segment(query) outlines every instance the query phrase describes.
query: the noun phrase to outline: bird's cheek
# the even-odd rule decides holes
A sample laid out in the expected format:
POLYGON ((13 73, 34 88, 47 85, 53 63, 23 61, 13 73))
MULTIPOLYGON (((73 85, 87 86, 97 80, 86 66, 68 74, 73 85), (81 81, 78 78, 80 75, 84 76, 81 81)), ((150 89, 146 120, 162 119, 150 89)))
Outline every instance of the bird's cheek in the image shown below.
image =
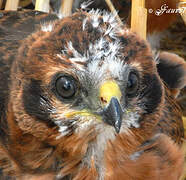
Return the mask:
POLYGON ((96 121, 101 122, 101 118, 102 120, 101 116, 98 115, 93 113, 86 109, 84 109, 80 111, 74 111, 66 113, 65 116, 67 118, 77 118, 77 121, 84 122, 92 121, 96 121))

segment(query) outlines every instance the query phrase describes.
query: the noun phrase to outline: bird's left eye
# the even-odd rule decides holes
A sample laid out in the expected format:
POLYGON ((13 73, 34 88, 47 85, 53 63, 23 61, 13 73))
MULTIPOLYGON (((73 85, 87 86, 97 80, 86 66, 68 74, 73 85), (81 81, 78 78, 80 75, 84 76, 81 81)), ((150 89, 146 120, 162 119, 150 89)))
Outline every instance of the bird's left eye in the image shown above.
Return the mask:
POLYGON ((76 91, 76 84, 75 80, 71 77, 66 76, 63 76, 59 77, 56 81, 56 90, 59 96, 61 96, 61 97, 66 99, 69 98, 73 97, 75 95, 76 91))
POLYGON ((131 96, 135 95, 138 89, 138 79, 137 75, 133 72, 132 71, 129 75, 127 85, 127 95, 131 96))

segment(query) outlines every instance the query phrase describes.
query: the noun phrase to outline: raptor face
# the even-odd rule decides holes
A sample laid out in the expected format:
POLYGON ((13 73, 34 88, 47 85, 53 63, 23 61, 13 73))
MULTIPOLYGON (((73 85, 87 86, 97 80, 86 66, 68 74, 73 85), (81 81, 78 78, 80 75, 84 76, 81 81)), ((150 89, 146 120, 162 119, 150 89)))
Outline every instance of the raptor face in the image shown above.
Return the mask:
MULTIPOLYGON (((133 33, 129 32, 127 28, 119 26, 113 15, 97 11, 93 11, 88 14, 79 12, 60 21, 55 22, 42 26, 41 30, 28 38, 26 43, 20 49, 20 54, 17 58, 16 65, 16 76, 12 88, 16 89, 17 97, 13 96, 16 106, 14 111, 22 111, 25 118, 25 113, 35 122, 45 123, 50 127, 57 127, 60 133, 56 138, 87 130, 94 127, 98 132, 108 131, 114 134, 130 131, 131 128, 140 128, 140 123, 143 122, 143 115, 157 112, 163 101, 162 95, 164 90, 156 69, 156 63, 147 44, 133 33), (18 101, 21 97, 22 101, 18 101)), ((19 124, 22 117, 18 114, 17 120, 19 124)), ((151 124, 153 126, 158 122, 155 122, 151 124)), ((25 128, 22 124, 21 128, 25 128)))

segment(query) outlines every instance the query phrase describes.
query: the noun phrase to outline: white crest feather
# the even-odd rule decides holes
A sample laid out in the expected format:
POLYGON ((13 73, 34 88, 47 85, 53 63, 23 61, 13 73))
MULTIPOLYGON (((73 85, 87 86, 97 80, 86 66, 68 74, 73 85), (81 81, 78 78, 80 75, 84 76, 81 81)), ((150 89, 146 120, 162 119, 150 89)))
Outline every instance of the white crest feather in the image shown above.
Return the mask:
POLYGON ((91 5, 93 2, 92 0, 87 0, 89 1, 84 1, 80 6, 81 9, 83 10, 87 9, 87 7, 91 5))
POLYGON ((41 26, 41 30, 44 32, 51 32, 53 29, 54 24, 51 22, 49 23, 45 23, 42 25, 41 26))

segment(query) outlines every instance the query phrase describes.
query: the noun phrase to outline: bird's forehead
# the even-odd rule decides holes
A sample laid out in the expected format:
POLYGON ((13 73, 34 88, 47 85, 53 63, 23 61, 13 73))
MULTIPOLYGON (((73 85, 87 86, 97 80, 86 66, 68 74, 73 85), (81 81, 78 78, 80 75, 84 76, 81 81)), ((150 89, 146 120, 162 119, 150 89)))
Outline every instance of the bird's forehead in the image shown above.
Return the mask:
POLYGON ((86 51, 79 51, 73 46, 73 42, 71 41, 68 42, 66 47, 63 49, 61 54, 57 54, 57 56, 63 60, 63 56, 68 53, 68 59, 74 68, 75 72, 79 72, 79 73, 88 75, 97 79, 104 79, 104 77, 106 77, 110 76, 114 78, 120 78, 122 74, 127 68, 128 67, 124 60, 125 60, 125 57, 123 57, 120 51, 121 51, 123 47, 122 46, 119 40, 120 39, 111 42, 109 41, 104 37, 99 37, 101 38, 97 40, 91 43, 91 41, 88 46, 87 48, 86 46, 86 51))
POLYGON ((58 29, 56 33, 62 37, 65 37, 65 42, 63 38, 63 42, 60 49, 60 52, 55 55, 62 61, 67 61, 71 63, 73 68, 80 72, 84 72, 91 75, 93 77, 100 79, 104 79, 105 74, 108 78, 108 74, 113 77, 116 78, 122 77, 122 73, 128 68, 128 63, 137 53, 140 48, 145 50, 146 44, 142 42, 137 38, 125 27, 124 27, 116 21, 115 15, 97 10, 97 11, 92 10, 88 13, 84 14, 77 14, 73 16, 67 21, 65 19, 65 23, 58 29), (70 27, 72 28, 70 32, 70 27), (138 46, 138 48, 135 47, 138 46))
POLYGON ((123 73, 130 67, 135 65, 137 68, 141 68, 141 73, 143 70, 143 63, 146 70, 152 63, 152 55, 146 42, 138 37, 137 35, 119 23, 118 22, 113 14, 97 10, 93 10, 88 13, 84 12, 78 12, 71 16, 43 26, 38 34, 33 35, 29 40, 33 42, 31 47, 27 48, 32 56, 27 62, 32 65, 26 67, 34 67, 30 70, 36 71, 38 68, 38 73, 40 74, 48 72, 52 75, 53 71, 63 71, 79 73, 84 74, 82 73, 88 74, 96 79, 103 79, 109 75, 115 78, 122 78, 123 73), (37 61, 42 57, 43 61, 37 61))
MULTIPOLYGON (((85 71, 97 73, 101 76, 106 72, 112 72, 113 76, 119 77, 128 64, 136 64, 135 59, 136 56, 142 56, 144 55, 143 59, 146 60, 145 56, 151 56, 151 55, 148 51, 149 49, 147 45, 144 40, 140 39, 137 35, 133 33, 127 28, 120 24, 116 19, 115 15, 105 12, 98 10, 93 10, 88 13, 81 12, 74 15, 68 20, 64 20, 64 22, 58 29, 56 33, 57 34, 64 38, 59 53, 57 53, 57 57, 63 61, 65 59, 72 64, 76 68, 81 71, 85 71)), ((144 64, 142 60, 138 65, 139 66, 140 63, 144 64)))

